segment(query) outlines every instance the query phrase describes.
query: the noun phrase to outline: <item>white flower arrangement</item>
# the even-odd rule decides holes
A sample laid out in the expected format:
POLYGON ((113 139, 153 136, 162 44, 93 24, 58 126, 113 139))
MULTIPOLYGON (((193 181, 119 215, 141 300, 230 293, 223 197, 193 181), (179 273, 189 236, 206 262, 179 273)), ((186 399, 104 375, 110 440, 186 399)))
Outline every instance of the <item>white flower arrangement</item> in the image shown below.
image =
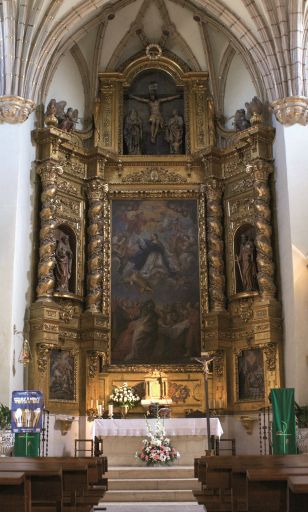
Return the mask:
POLYGON ((128 386, 127 382, 124 382, 122 386, 118 387, 114 387, 112 393, 109 398, 109 403, 115 406, 127 406, 128 408, 132 408, 136 406, 140 400, 140 398, 137 394, 134 389, 128 386))
POLYGON ((147 423, 148 439, 143 439, 143 447, 140 453, 136 452, 136 458, 138 458, 142 461, 146 463, 146 465, 169 464, 173 462, 181 456, 172 446, 170 442, 170 439, 166 437, 165 429, 161 421, 157 419, 152 430, 148 422, 147 423))

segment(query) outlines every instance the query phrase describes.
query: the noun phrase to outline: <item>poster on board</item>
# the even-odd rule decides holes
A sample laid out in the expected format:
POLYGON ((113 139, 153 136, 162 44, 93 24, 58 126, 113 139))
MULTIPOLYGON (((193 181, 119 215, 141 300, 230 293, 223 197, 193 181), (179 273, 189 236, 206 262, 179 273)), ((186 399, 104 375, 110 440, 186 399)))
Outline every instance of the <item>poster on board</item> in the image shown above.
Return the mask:
POLYGON ((39 432, 41 431, 42 427, 43 410, 44 406, 43 394, 39 391, 26 390, 24 391, 13 391, 12 396, 11 419, 12 432, 16 433, 39 432))

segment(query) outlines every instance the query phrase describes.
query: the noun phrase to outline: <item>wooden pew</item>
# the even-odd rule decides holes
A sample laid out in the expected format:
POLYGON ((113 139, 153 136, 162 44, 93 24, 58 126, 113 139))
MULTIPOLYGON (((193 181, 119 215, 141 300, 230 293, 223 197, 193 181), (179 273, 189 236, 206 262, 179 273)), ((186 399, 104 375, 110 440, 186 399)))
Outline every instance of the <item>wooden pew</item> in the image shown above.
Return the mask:
POLYGON ((308 455, 274 456, 270 455, 260 456, 242 455, 244 456, 227 456, 211 457, 203 456, 195 461, 195 475, 202 484, 202 491, 194 493, 198 503, 206 505, 208 510, 216 510, 214 502, 213 507, 209 496, 211 488, 216 496, 226 495, 227 491, 231 494, 232 507, 230 503, 229 508, 222 504, 222 500, 216 500, 218 506, 222 507, 221 510, 231 510, 235 511, 247 510, 246 471, 250 469, 280 467, 308 467, 308 455), (230 486, 228 490, 227 486, 228 480, 230 486))
POLYGON ((0 459, 0 471, 10 473, 14 476, 20 472, 24 473, 24 483, 26 499, 26 504, 28 508, 27 512, 41 512, 48 511, 62 512, 63 507, 62 469, 59 465, 51 464, 47 466, 39 463, 33 463, 15 465, 10 463, 9 459, 0 459))
POLYGON ((287 512, 303 512, 308 510, 308 476, 306 475, 304 476, 289 476, 288 480, 287 503, 287 512))
POLYGON ((287 484, 289 476, 294 476, 303 475, 308 477, 308 468, 298 467, 300 468, 292 467, 291 468, 285 467, 272 467, 274 468, 253 469, 247 471, 247 478, 246 482, 247 488, 247 498, 248 510, 252 512, 286 512, 287 508, 287 484))
POLYGON ((8 510, 17 510, 21 512, 28 512, 30 509, 30 496, 27 495, 27 489, 25 483, 25 474, 22 472, 8 472, 0 471, 0 501, 1 509, 8 510))
MULTIPOLYGON (((43 458, 37 457, 33 458, 27 457, 11 457, 8 463, 11 470, 15 470, 33 468, 33 466, 47 469, 54 466, 62 470, 63 490, 62 488, 64 511, 77 510, 80 512, 86 512, 103 497, 107 489, 107 479, 102 477, 107 467, 107 459, 102 457, 98 458, 90 458, 86 457, 76 458, 69 457, 65 458, 59 457, 51 457, 43 458)), ((0 459, 0 468, 8 468, 5 462, 9 459, 0 459)))

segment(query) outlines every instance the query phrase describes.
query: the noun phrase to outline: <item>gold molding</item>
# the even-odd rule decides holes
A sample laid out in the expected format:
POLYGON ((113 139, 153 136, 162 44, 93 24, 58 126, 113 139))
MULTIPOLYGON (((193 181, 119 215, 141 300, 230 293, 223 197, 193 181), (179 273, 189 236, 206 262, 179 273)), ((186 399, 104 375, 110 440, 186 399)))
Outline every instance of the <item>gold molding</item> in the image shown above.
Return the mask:
POLYGON ((29 116, 35 108, 35 104, 32 100, 28 99, 18 96, 0 96, 0 122, 14 124, 21 123, 27 120, 29 116))
POLYGON ((255 423, 257 422, 257 418, 251 417, 252 416, 248 416, 244 415, 246 416, 240 416, 240 421, 245 430, 246 430, 247 434, 252 435, 255 423))
POLYGON ((294 124, 300 124, 306 126, 308 122, 308 98, 303 96, 292 96, 273 101, 272 104, 273 111, 277 120, 282 124, 286 126, 290 126, 294 124))

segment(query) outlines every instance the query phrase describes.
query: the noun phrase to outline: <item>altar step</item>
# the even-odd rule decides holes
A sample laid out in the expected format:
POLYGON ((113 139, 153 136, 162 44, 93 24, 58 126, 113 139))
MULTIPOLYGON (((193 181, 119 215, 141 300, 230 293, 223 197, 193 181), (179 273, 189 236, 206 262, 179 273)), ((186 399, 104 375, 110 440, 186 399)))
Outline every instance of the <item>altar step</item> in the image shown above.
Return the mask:
POLYGON ((108 490, 105 495, 103 502, 114 503, 130 503, 155 502, 159 503, 178 502, 194 502, 194 498, 192 492, 193 489, 199 489, 200 485, 193 475, 193 467, 189 466, 163 467, 114 467, 109 470, 107 474, 108 482, 108 490))

